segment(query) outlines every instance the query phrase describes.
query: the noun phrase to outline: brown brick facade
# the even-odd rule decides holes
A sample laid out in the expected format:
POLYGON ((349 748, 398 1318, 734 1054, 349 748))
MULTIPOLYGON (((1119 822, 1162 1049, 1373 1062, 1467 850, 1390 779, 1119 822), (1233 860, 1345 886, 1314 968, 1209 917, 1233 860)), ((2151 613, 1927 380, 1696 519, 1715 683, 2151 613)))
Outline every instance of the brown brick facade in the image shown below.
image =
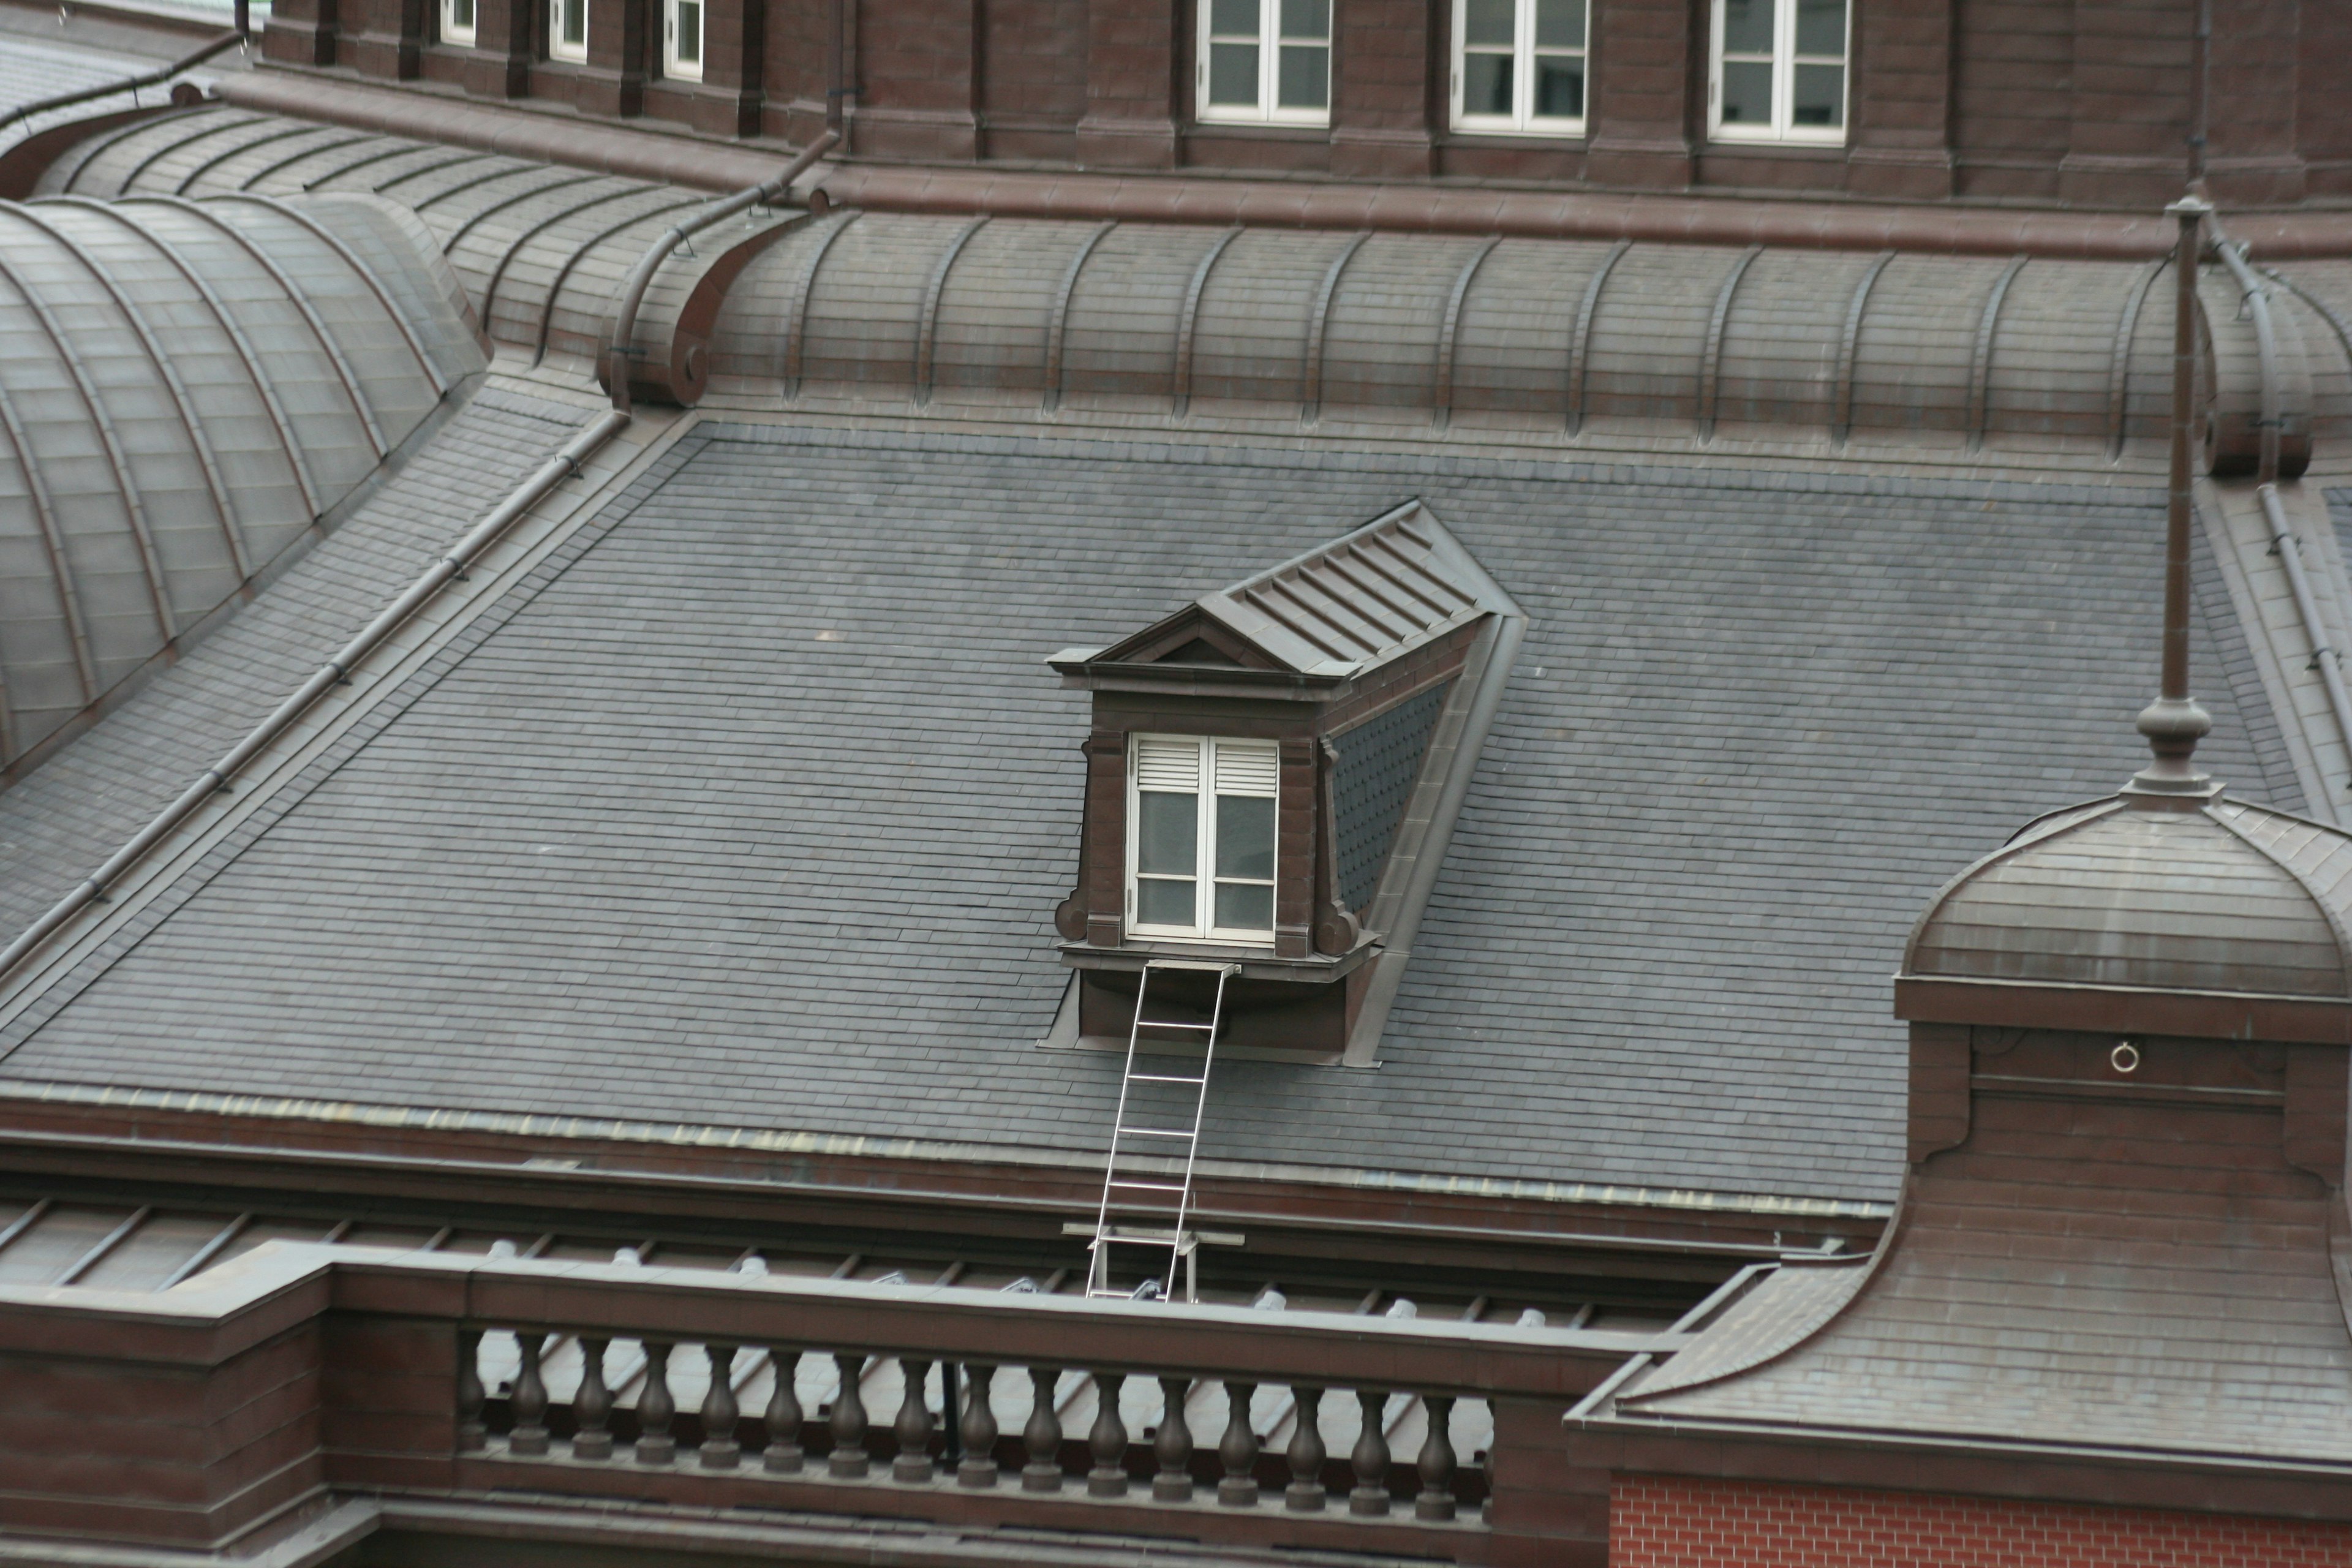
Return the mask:
POLYGON ((1629 1476, 1617 1478, 1611 1495, 1610 1568, 2333 1568, 2352 1559, 2352 1525, 1921 1494, 1629 1476))

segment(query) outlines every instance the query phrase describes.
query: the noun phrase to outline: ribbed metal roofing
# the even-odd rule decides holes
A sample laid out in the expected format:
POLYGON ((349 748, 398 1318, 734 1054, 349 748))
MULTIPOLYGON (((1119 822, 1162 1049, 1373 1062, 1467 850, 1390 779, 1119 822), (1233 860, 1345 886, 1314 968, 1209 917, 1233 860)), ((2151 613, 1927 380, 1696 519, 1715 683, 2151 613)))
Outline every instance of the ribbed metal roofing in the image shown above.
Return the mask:
POLYGON ((2352 834, 2255 805, 2221 801, 2200 809, 2138 809, 2117 798, 2047 820, 1967 870, 1938 897, 1914 933, 1903 967, 1907 976, 2330 998, 2352 996, 2352 834))
POLYGON ((458 383, 483 364, 446 267, 415 243, 412 219, 382 203, 346 197, 292 203, 243 196, 193 204, 181 199, 0 204, 0 767, 11 766, 223 606, 392 454, 458 383))

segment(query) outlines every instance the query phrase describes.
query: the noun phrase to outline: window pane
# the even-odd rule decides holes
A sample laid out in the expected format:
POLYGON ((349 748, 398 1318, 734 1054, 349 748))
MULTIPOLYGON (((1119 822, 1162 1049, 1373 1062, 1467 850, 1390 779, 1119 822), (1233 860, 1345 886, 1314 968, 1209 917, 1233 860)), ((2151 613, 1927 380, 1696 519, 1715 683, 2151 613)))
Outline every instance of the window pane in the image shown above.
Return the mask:
POLYGON ((1256 0, 1212 0, 1211 30, 1213 35, 1250 37, 1255 37, 1259 30, 1259 9, 1256 0))
POLYGON ((1280 0, 1280 34, 1284 39, 1327 41, 1330 35, 1330 0, 1280 0))
POLYGON ((1220 928, 1261 931, 1271 931, 1272 922, 1273 889, 1270 886, 1220 883, 1215 889, 1215 926, 1220 928))
POLYGON ((1537 0, 1535 45, 1538 47, 1582 48, 1586 41, 1586 0, 1537 0))
POLYGON ((1198 796, 1143 791, 1138 795, 1139 818, 1137 835, 1139 872, 1191 876, 1196 871, 1198 863, 1197 823, 1198 796))
POLYGON ((1513 112, 1513 58, 1507 54, 1465 54, 1463 60, 1463 111, 1469 115, 1510 116, 1513 112))
POLYGON ((1791 123, 1802 126, 1834 127, 1843 124, 1843 92, 1844 68, 1840 66, 1798 65, 1794 70, 1791 123))
POLYGON ((1509 47, 1515 43, 1516 0, 1465 0, 1464 44, 1468 47, 1486 46, 1509 47))
POLYGON ((471 31, 475 25, 475 11, 473 0, 451 0, 449 15, 452 27, 460 31, 471 31))
POLYGON ((586 0, 562 0, 562 33, 563 43, 576 47, 584 44, 586 0))
POLYGON ((1822 56, 1841 59, 1845 53, 1846 0, 1797 0, 1796 52, 1801 56, 1822 56))
POLYGON ((1328 107, 1328 48, 1321 47, 1298 47, 1285 45, 1279 54, 1278 106, 1287 109, 1319 109, 1328 107))
POLYGON ((1725 63, 1722 75, 1722 122, 1728 124, 1748 124, 1769 126, 1771 122, 1771 94, 1772 67, 1768 63, 1725 63))
POLYGON ((1219 796, 1217 802, 1216 848, 1216 874, 1222 877, 1273 878, 1274 872, 1275 830, 1275 799, 1261 797, 1219 796))
POLYGON ((1719 0, 1724 8, 1723 48, 1726 54, 1770 54, 1774 49, 1774 0, 1719 0))
POLYGON ((1153 879, 1139 880, 1138 886, 1138 921, 1139 924, 1192 927, 1197 925, 1195 882, 1190 879, 1153 879))
POLYGON ((1583 112, 1584 62, 1581 57, 1538 56, 1535 64, 1535 100, 1533 112, 1538 117, 1580 118, 1583 112))
POLYGON ((677 0, 677 13, 676 56, 680 62, 688 64, 698 63, 700 58, 701 26, 701 5, 694 0, 677 0))
POLYGON ((1255 107, 1258 100, 1258 47, 1254 45, 1213 44, 1211 47, 1209 98, 1212 104, 1255 107))

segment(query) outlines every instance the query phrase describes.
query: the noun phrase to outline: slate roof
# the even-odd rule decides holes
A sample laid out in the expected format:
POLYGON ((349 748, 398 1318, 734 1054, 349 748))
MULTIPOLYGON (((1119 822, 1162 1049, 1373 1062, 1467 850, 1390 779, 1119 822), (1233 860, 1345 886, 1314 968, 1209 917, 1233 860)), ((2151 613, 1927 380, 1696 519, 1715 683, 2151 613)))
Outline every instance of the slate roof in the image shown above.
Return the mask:
MULTIPOLYGON (((202 41, 181 33, 162 40, 170 53, 163 58, 47 39, 28 38, 12 26, 0 27, 0 119, 19 106, 70 92, 149 74, 169 61, 170 55, 189 52, 202 41)), ((0 151, 48 128, 78 119, 137 108, 153 108, 169 103, 171 86, 161 85, 134 91, 125 91, 65 108, 37 113, 0 126, 0 151)), ((241 68, 245 62, 234 50, 173 79, 208 85, 225 71, 241 68)), ((226 29, 230 16, 224 6, 220 22, 226 29)))
MULTIPOLYGON (((1085 694, 1062 691, 1037 661, 1066 635, 1110 637, 1419 495, 1528 611, 1531 626, 1372 1073, 1237 1061, 1213 1094, 1202 1156, 1541 1184, 1595 1183, 1885 1201, 1899 1177, 1906 1054, 1887 987, 1912 919, 1936 887, 2026 816, 2113 788, 2142 762, 2130 721, 2153 684, 2161 492, 1931 479, 1268 448, 705 424, 280 797, 2 1036, 2 1077, 940 1139, 1027 1149, 1099 1149, 1117 1079, 1115 1057, 1036 1050, 1065 987, 1049 919, 1075 863, 1085 694)), ((2200 759, 2242 795, 2294 804, 2250 748, 2234 625, 2200 624, 2197 686, 2217 721, 2200 759)), ((243 669, 148 694, 64 758, 103 779, 115 731, 172 727, 171 703, 212 700, 207 679, 269 686, 243 669)), ((23 790, 0 797, 14 839, 23 790)))

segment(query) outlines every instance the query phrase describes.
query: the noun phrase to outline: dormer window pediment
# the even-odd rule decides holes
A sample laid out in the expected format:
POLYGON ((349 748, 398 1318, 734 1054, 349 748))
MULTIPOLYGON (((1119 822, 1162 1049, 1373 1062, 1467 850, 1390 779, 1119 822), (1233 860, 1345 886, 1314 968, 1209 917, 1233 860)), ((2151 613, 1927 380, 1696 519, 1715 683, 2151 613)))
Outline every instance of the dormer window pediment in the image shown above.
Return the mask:
POLYGON ((1318 549, 1199 598, 1108 647, 1065 649, 1047 661, 1067 684, 1094 693, 1078 886, 1055 912, 1066 960, 1081 972, 1077 990, 1081 1037, 1107 1040, 1122 1005, 1132 1015, 1133 977, 1151 957, 1229 960, 1242 965, 1228 1007, 1239 1043, 1338 1058, 1371 964, 1410 894, 1395 867, 1419 858, 1451 769, 1475 764, 1477 738, 1464 733, 1472 704, 1462 675, 1492 655, 1500 626, 1521 621, 1517 608, 1425 507, 1412 501, 1318 549))

